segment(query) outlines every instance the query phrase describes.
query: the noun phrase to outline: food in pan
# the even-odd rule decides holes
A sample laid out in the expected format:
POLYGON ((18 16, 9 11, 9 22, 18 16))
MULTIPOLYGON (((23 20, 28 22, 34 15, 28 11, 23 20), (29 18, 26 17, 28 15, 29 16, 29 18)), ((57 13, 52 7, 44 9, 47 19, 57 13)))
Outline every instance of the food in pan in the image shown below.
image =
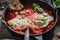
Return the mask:
POLYGON ((39 34, 43 32, 44 31, 45 31, 51 27, 52 27, 52 26, 54 23, 54 16, 53 16, 51 11, 47 10, 48 9, 45 10, 41 7, 39 7, 41 6, 35 3, 34 3, 32 4, 27 5, 27 8, 22 9, 24 10, 14 11, 9 11, 7 16, 6 14, 6 21, 9 27, 10 28, 16 32, 22 34, 26 33, 25 32, 25 29, 28 28, 30 29, 30 34, 39 34))

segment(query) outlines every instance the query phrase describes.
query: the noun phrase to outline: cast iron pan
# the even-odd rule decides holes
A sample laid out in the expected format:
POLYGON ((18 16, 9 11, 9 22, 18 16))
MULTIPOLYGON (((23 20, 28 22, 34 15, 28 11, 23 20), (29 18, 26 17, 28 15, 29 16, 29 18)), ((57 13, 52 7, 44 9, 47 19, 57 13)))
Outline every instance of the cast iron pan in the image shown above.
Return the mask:
MULTIPOLYGON (((20 1, 22 4, 27 3, 39 3, 39 4, 43 6, 41 7, 45 7, 45 8, 52 11, 54 13, 52 15, 54 16, 54 20, 55 22, 53 26, 51 28, 44 32, 40 34, 38 34, 40 36, 35 35, 37 34, 31 34, 30 36, 34 36, 37 40, 44 40, 42 38, 42 34, 46 33, 47 32, 53 28, 56 24, 58 19, 58 14, 56 13, 58 13, 57 9, 54 8, 49 4, 45 2, 37 0, 20 0, 20 1)), ((7 15, 8 9, 6 7, 5 14, 5 15, 2 20, 5 20, 5 16, 7 15)), ((8 27, 7 27, 9 30, 19 35, 23 35, 21 34, 19 34, 12 30, 8 27)), ((4 24, 7 26, 8 26, 6 23, 4 24)))

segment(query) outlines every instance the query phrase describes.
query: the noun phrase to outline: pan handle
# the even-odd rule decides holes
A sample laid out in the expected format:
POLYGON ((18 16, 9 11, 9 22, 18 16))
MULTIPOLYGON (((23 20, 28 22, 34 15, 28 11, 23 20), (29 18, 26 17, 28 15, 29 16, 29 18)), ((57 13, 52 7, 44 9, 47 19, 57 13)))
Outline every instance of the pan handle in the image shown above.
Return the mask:
POLYGON ((38 40, 43 40, 43 35, 38 35, 40 36, 33 36, 38 40))

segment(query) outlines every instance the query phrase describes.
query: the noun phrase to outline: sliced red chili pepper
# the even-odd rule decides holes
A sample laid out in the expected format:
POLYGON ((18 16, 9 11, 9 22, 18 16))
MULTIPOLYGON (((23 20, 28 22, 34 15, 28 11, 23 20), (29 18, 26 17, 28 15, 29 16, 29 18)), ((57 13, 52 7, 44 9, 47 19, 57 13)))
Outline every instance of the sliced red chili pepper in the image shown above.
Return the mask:
POLYGON ((30 10, 26 10, 26 14, 24 15, 28 16, 31 15, 31 11, 30 10))
POLYGON ((28 16, 31 14, 27 13, 24 15, 28 16))

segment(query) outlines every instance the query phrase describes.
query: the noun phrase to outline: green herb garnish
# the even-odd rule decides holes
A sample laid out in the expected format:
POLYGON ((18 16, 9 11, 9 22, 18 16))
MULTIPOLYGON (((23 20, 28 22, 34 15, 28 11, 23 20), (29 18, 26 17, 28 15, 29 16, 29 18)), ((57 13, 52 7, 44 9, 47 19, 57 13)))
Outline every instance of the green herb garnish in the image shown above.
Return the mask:
POLYGON ((47 18, 41 18, 41 21, 45 21, 43 22, 47 21, 47 18))
POLYGON ((14 23, 12 22, 11 21, 9 25, 10 27, 14 26, 14 23))
POLYGON ((34 9, 38 11, 40 13, 44 12, 43 11, 43 10, 38 4, 34 3, 32 5, 34 9))

